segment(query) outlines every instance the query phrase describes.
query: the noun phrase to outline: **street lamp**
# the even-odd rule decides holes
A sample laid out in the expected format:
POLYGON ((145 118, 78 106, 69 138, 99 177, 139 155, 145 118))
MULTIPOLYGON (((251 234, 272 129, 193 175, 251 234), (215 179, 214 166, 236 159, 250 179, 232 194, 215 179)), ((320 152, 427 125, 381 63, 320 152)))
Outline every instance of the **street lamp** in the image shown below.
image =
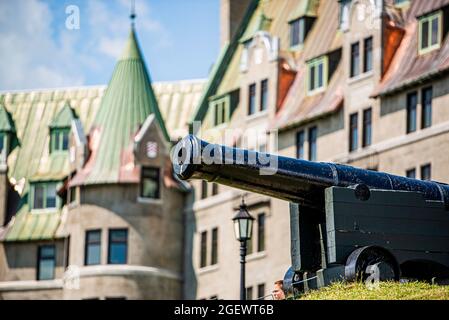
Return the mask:
POLYGON ((234 230, 236 239, 240 242, 240 261, 241 265, 240 286, 240 300, 246 300, 245 277, 245 260, 247 248, 247 241, 251 239, 252 233, 252 226, 254 218, 248 213, 247 207, 242 196, 242 202, 240 205, 239 209, 233 219, 234 223, 234 230))

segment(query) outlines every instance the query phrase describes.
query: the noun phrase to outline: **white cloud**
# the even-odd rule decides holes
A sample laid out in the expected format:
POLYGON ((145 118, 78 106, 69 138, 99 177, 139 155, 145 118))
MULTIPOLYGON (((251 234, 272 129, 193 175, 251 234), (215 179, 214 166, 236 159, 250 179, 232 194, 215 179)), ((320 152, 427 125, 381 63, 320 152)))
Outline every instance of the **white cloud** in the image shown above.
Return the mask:
MULTIPOLYGON (((63 19, 50 10, 48 3, 38 0, 24 0, 4 1, 0 0, 0 84, 0 90, 55 87, 66 86, 75 86, 84 84, 91 72, 105 74, 105 78, 109 77, 112 71, 111 65, 122 51, 129 32, 129 0, 90 0, 80 5, 80 30, 72 31, 65 28, 65 12, 61 11, 63 19), (56 18, 60 18, 57 23, 62 25, 56 31, 53 23, 56 18)), ((139 36, 145 33, 145 42, 150 43, 152 47, 158 49, 170 47, 173 43, 170 35, 166 28, 157 20, 147 3, 142 0, 136 0, 137 17, 136 26, 139 36)), ((77 0, 72 0, 73 4, 78 5, 77 0)))
POLYGON ((77 85, 83 83, 83 76, 77 70, 73 52, 70 42, 64 42, 62 47, 53 39, 51 25, 53 17, 47 4, 34 0, 20 0, 18 1, 0 1, 0 37, 0 71, 0 89, 17 89, 77 85))

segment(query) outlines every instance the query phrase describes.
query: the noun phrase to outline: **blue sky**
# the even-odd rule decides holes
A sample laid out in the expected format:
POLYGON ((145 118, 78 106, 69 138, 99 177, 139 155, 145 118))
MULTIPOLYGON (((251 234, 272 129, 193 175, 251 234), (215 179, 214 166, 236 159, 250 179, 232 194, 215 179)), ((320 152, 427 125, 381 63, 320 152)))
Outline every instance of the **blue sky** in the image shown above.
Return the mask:
MULTIPOLYGON (((0 1, 0 39, 0 90, 12 90, 106 84, 111 76, 116 59, 120 54, 128 35, 130 26, 129 13, 131 0, 15 0, 13 1, 0 1), (79 9, 79 29, 70 30, 66 26, 67 19, 71 17, 66 10, 72 4, 79 9)), ((206 78, 211 67, 219 53, 219 0, 136 0, 136 28, 140 44, 153 81, 166 81, 201 78, 206 78)))

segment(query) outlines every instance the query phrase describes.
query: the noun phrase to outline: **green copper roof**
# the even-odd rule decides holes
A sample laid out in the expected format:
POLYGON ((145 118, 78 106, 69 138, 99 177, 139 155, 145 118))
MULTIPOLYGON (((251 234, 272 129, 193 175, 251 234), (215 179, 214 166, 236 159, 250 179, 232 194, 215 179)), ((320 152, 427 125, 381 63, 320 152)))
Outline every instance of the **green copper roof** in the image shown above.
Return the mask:
POLYGON ((59 112, 50 124, 50 128, 66 128, 71 126, 71 124, 72 120, 76 118, 75 112, 74 111, 67 102, 62 109, 59 112))
POLYGON ((2 104, 0 104, 0 131, 5 132, 13 132, 15 131, 14 126, 14 124, 10 115, 2 104))
POLYGON ((135 35, 134 29, 132 28, 123 53, 116 66, 102 101, 92 128, 98 131, 98 143, 94 148, 93 166, 89 166, 89 172, 83 172, 84 179, 82 183, 88 184, 107 183, 131 182, 131 172, 124 172, 123 168, 128 165, 132 152, 133 137, 150 114, 154 114, 166 139, 170 140, 163 119, 159 110, 157 101, 151 85, 151 81, 135 35))

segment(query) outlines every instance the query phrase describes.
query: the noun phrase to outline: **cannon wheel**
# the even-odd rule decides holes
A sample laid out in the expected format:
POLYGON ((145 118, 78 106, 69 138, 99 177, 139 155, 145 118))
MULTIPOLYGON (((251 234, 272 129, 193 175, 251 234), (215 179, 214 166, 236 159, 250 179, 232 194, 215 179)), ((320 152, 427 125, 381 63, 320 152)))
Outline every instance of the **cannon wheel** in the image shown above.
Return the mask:
POLYGON ((381 247, 373 246, 369 246, 357 249, 351 253, 347 260, 345 268, 345 279, 351 281, 365 281, 371 274, 369 269, 372 266, 377 268, 380 281, 384 281, 393 280, 398 281, 400 277, 400 268, 394 256, 387 250, 381 247))

